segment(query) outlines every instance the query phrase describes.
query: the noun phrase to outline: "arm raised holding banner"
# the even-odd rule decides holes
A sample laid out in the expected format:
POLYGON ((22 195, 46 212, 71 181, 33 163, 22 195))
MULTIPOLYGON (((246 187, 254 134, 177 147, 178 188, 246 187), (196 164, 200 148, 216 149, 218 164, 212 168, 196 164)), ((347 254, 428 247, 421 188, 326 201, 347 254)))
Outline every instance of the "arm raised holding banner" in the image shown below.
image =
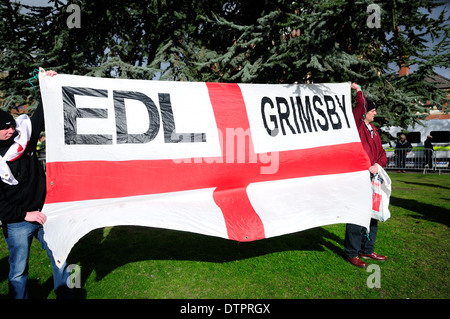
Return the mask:
MULTIPOLYGON (((356 101, 353 113, 358 131, 363 147, 369 158, 371 165, 368 169, 372 175, 378 174, 378 168, 377 164, 383 167, 387 165, 387 157, 382 145, 378 130, 372 123, 376 115, 376 105, 372 101, 367 100, 360 86, 356 83, 352 83, 351 88, 356 91, 356 101)), ((386 257, 379 255, 374 252, 374 247, 378 229, 376 220, 372 218, 369 230, 359 225, 351 224, 347 224, 345 238, 345 254, 348 261, 355 266, 364 268, 368 265, 360 259, 360 256, 365 259, 372 259, 382 261, 386 260, 386 257)))
POLYGON ((382 142, 377 129, 371 122, 373 122, 377 114, 376 110, 376 106, 373 101, 366 99, 365 95, 362 91, 360 86, 356 83, 352 83, 350 87, 356 91, 356 97, 355 108, 353 109, 353 113, 362 144, 368 155, 371 163, 369 170, 372 174, 376 174, 378 170, 377 163, 382 167, 386 166, 387 162, 386 154, 382 146, 382 142))
MULTIPOLYGON (((67 281, 69 274, 65 267, 58 268, 44 238, 44 232, 43 225, 46 221, 46 215, 41 212, 46 196, 46 176, 42 164, 38 159, 36 153, 36 147, 40 134, 44 129, 44 114, 42 100, 31 118, 24 114, 15 119, 5 111, 0 111, 0 173, 1 177, 0 190, 0 218, 3 224, 3 229, 10 256, 8 261, 10 266, 9 278, 10 296, 15 299, 28 299, 27 279, 28 267, 28 257, 33 237, 36 237, 49 256, 53 270, 55 294, 59 297, 68 292, 67 281)), ((46 76, 55 76, 57 72, 51 71, 46 72, 41 69, 42 74, 46 76)))
MULTIPOLYGON (((20 159, 24 156, 34 161, 34 155, 38 138, 40 134, 44 129, 44 119, 42 102, 40 101, 31 119, 26 115, 21 115, 16 120, 7 112, 1 111, 0 116, 0 147, 2 184, 0 185, 2 192, 0 199, 0 219, 4 223, 25 221, 30 222, 37 222, 41 224, 45 223, 46 217, 40 210, 42 207, 45 196, 45 175, 41 174, 39 170, 39 162, 37 167, 33 166, 24 166, 25 161, 20 159), (19 178, 20 175, 25 177, 19 178)), ((46 72, 46 76, 54 76, 58 73, 52 70, 46 72)))

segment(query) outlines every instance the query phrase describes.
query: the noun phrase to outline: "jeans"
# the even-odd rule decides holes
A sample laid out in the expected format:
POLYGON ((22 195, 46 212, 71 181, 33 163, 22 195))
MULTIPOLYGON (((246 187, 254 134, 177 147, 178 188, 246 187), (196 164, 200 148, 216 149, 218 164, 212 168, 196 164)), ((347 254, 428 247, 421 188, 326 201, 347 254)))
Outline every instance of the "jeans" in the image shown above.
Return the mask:
POLYGON ((43 226, 39 224, 25 221, 21 222, 3 225, 3 230, 10 255, 9 258, 10 269, 9 276, 9 286, 10 296, 15 299, 28 299, 27 281, 28 277, 28 263, 31 244, 34 236, 41 244, 42 248, 46 251, 51 261, 53 272, 54 289, 58 299, 71 296, 71 290, 67 285, 67 280, 70 275, 65 264, 59 269, 56 265, 53 256, 44 239, 44 233, 43 226))
POLYGON ((370 224, 369 239, 367 238, 366 233, 366 228, 358 225, 352 224, 346 224, 345 243, 345 255, 350 258, 354 258, 360 254, 370 254, 374 252, 374 247, 376 239, 378 227, 378 221, 372 218, 370 224))

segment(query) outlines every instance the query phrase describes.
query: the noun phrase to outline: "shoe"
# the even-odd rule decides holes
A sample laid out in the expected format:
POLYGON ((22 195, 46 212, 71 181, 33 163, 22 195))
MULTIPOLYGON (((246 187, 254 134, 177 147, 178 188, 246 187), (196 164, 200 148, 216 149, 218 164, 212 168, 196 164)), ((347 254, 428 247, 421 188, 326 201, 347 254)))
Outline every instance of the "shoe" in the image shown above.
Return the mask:
POLYGON ((379 255, 374 252, 374 253, 369 254, 365 255, 366 254, 360 254, 360 256, 364 259, 371 259, 379 261, 384 261, 386 260, 386 256, 379 255))
POLYGON ((367 266, 367 264, 365 262, 361 261, 362 260, 358 257, 351 258, 347 257, 347 260, 352 264, 355 266, 362 268, 366 268, 367 266))

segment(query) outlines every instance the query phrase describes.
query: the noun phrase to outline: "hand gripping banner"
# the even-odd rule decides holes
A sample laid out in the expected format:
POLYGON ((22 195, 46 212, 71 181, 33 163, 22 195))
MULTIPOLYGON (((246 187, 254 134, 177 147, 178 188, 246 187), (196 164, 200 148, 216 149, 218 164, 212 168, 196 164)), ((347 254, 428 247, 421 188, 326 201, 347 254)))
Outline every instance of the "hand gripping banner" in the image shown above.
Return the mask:
POLYGON ((57 262, 61 266, 78 240, 94 229, 110 226, 126 225, 145 226, 187 231, 239 241, 252 241, 300 231, 320 226, 339 223, 352 223, 368 227, 371 215, 372 193, 368 169, 370 162, 360 142, 353 117, 349 84, 280 85, 174 82, 98 78, 67 75, 47 76, 40 71, 40 85, 45 114, 47 151, 47 196, 43 212, 48 216, 44 227, 46 240, 57 262))

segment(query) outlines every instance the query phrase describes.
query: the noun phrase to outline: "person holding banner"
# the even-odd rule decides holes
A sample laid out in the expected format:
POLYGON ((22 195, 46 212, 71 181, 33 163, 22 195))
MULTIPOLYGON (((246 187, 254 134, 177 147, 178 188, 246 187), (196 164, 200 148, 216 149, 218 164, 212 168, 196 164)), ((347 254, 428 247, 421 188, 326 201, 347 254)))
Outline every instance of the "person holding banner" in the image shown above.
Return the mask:
MULTIPOLYGON (((28 277, 28 260, 33 236, 37 238, 50 258, 53 269, 54 289, 58 298, 71 295, 71 291, 68 287, 67 282, 69 275, 65 267, 58 268, 54 261, 53 256, 44 239, 43 225, 47 217, 40 211, 43 207, 46 195, 46 178, 43 168, 36 155, 36 145, 41 133, 44 129, 44 116, 42 102, 40 102, 32 117, 21 115, 16 120, 7 112, 0 110, 0 173, 1 177, 0 190, 0 219, 10 256, 9 257, 10 270, 8 279, 10 296, 15 299, 28 299, 27 281, 28 277)), ((57 73, 53 71, 48 71, 47 76, 53 76, 57 73)))
MULTIPOLYGON (((359 85, 353 82, 350 87, 356 91, 356 101, 353 113, 360 138, 363 146, 370 159, 371 165, 368 169, 372 176, 378 172, 378 165, 385 167, 387 163, 387 158, 377 128, 370 122, 373 122, 376 114, 376 106, 372 101, 367 100, 359 85)), ((355 266, 364 268, 368 265, 359 258, 370 259, 383 261, 387 258, 374 252, 374 247, 376 239, 378 227, 377 220, 372 218, 370 224, 370 229, 368 230, 364 227, 353 224, 347 224, 345 236, 345 255, 348 261, 355 266)))

